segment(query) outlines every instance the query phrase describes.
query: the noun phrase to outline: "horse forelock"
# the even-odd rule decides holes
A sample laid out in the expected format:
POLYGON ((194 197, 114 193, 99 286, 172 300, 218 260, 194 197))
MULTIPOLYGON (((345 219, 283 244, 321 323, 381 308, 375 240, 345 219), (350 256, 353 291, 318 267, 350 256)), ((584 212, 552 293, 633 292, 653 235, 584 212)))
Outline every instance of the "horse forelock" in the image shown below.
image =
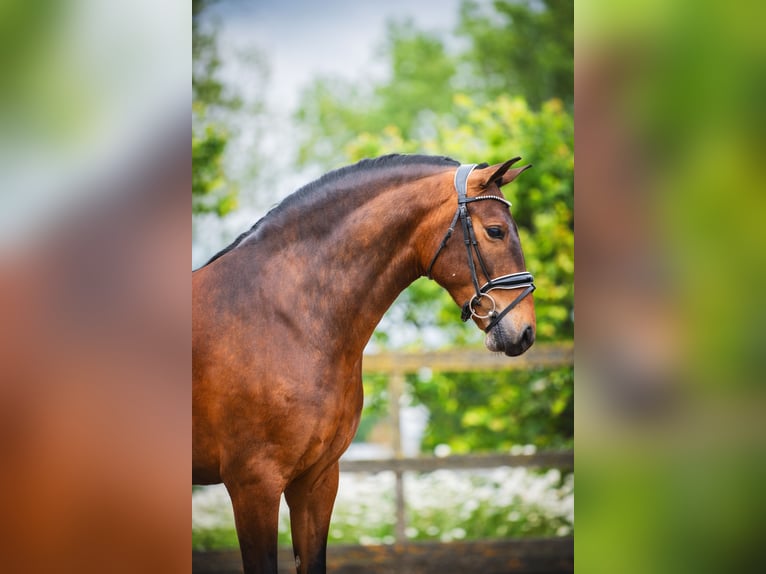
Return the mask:
POLYGON ((411 154, 392 154, 364 160, 329 172, 289 195, 268 212, 249 229, 241 234, 228 246, 220 251, 208 260, 203 267, 211 263, 234 249, 266 224, 274 222, 278 225, 281 217, 296 210, 310 210, 333 201, 341 208, 351 190, 359 190, 371 196, 378 190, 387 187, 392 181, 403 182, 435 174, 459 166, 460 162, 445 156, 434 156, 411 154))

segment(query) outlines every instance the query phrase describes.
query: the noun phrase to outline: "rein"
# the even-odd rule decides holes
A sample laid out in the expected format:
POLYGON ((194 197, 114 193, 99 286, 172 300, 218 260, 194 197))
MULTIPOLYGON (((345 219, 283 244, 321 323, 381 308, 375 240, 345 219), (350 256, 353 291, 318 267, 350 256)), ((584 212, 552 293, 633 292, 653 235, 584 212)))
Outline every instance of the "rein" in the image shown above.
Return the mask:
POLYGON ((473 286, 476 294, 463 305, 461 319, 465 322, 472 316, 478 319, 491 319, 484 331, 488 332, 498 324, 504 316, 519 304, 524 298, 535 290, 534 280, 532 275, 526 271, 505 275, 492 279, 480 251, 468 207, 469 203, 487 200, 499 201, 510 207, 511 203, 498 195, 489 195, 467 198, 467 180, 477 164, 465 164, 458 167, 455 174, 454 183, 458 198, 458 208, 444 237, 430 263, 427 272, 427 277, 432 280, 432 269, 438 257, 449 241, 459 220, 462 228, 473 286), (489 292, 495 289, 519 289, 526 288, 507 306, 498 314, 496 302, 489 292), (474 307, 486 298, 491 304, 491 309, 485 316, 478 313, 474 307), (480 269, 487 281, 480 286, 474 257, 474 253, 480 269))

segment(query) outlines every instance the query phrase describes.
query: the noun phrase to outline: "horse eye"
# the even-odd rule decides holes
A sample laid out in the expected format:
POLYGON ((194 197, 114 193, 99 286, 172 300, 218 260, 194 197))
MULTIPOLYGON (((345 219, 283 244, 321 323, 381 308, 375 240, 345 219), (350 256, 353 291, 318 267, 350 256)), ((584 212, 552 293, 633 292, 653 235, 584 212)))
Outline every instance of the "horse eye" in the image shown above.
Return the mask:
POLYGON ((503 239, 505 234, 502 228, 498 227, 490 227, 485 229, 490 238, 497 239, 503 239))

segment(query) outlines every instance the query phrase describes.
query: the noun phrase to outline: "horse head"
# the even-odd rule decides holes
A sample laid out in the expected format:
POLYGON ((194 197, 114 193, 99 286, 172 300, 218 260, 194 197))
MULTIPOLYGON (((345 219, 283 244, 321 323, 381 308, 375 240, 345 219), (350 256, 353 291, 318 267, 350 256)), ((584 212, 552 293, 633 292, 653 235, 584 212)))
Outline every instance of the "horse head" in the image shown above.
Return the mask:
POLYGON ((454 173, 454 179, 448 183, 450 199, 444 206, 445 214, 454 208, 455 195, 457 191, 457 209, 452 216, 452 221, 428 265, 427 275, 443 286, 463 309, 463 320, 470 318, 487 333, 485 344, 489 350, 515 356, 524 353, 534 342, 536 325, 534 305, 531 295, 534 285, 532 275, 527 272, 517 228, 510 211, 510 203, 503 196, 501 189, 531 165, 510 169, 519 157, 491 166, 462 165, 454 173))

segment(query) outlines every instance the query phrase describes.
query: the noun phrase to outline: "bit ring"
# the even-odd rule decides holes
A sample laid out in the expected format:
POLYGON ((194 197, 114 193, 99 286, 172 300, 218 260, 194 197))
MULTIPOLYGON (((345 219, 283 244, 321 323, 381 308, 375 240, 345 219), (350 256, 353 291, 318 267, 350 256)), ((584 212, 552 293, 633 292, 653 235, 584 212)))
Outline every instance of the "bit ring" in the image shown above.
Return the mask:
POLYGON ((487 319, 495 315, 496 309, 496 303, 492 296, 488 293, 483 293, 479 296, 475 296, 469 303, 469 308, 471 315, 477 319, 487 319), (474 305, 481 302, 483 298, 487 298, 492 303, 492 307, 490 311, 485 315, 480 314, 474 309, 474 305))

